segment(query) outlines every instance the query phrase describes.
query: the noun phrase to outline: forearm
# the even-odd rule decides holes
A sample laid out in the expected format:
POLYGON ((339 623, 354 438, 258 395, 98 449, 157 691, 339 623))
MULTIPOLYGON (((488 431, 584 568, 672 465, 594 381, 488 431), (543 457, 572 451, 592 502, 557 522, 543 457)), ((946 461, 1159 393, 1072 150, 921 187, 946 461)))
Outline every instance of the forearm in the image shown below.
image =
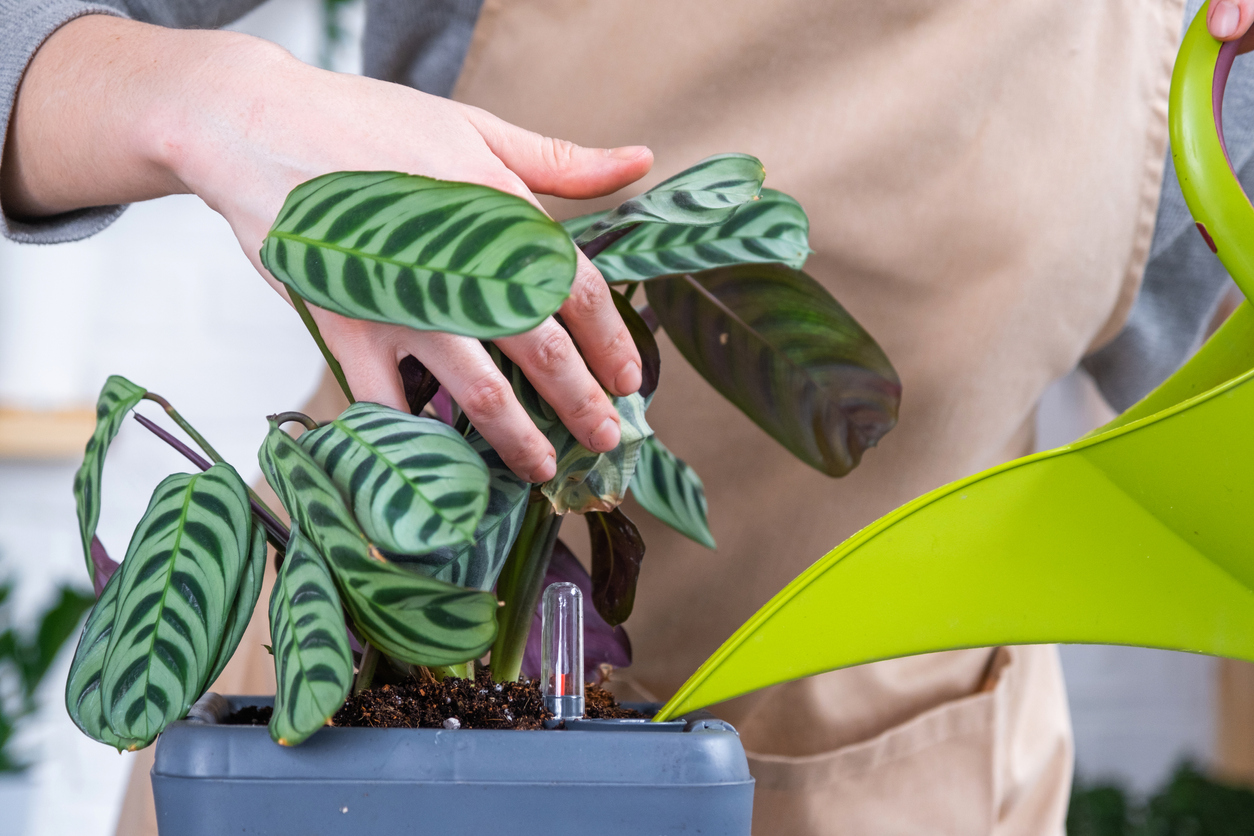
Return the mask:
POLYGON ((260 40, 228 32, 173 30, 104 15, 90 15, 73 20, 55 32, 36 53, 19 88, 0 169, 0 199, 9 215, 32 217, 48 216, 81 207, 133 202, 190 190, 179 176, 179 165, 187 153, 188 123, 252 64, 284 60, 286 53, 260 40))

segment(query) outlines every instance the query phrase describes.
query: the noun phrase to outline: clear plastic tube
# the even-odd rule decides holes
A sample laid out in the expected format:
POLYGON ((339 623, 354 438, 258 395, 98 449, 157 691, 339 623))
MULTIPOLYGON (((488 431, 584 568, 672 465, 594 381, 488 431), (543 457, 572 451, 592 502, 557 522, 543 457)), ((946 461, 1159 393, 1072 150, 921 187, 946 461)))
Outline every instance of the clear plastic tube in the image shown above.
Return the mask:
POLYGON ((571 583, 555 583, 546 588, 542 601, 542 644, 541 685, 546 706, 558 720, 580 718, 584 713, 582 594, 578 586, 571 583))

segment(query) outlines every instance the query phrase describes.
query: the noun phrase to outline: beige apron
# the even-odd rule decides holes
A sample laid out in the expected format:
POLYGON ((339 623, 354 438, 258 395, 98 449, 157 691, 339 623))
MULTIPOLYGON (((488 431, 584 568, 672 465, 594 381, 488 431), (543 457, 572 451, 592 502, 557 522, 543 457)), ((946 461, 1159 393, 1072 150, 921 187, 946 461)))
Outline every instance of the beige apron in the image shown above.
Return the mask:
MULTIPOLYGON (((764 159, 769 185, 798 197, 811 216, 813 256, 806 267, 875 335, 903 378, 901 423, 849 478, 833 481, 800 464, 703 383, 663 337, 663 383, 648 418, 661 439, 704 477, 718 553, 704 551, 629 507, 649 546, 630 629, 636 662, 617 679, 621 689, 664 699, 753 611, 819 556, 861 527, 921 493, 1029 450, 1035 406, 1044 388, 1117 331, 1135 294, 1148 252, 1165 150, 1167 84, 1182 17, 1182 0, 1002 0, 630 0, 487 0, 456 96, 533 130, 588 145, 649 144, 658 160, 644 187, 712 153, 743 150, 764 159)), ((756 779, 756 834, 1061 834, 1071 765, 1069 725, 1057 656, 1050 647, 963 651, 887 662, 819 676, 743 698, 719 710, 740 729, 756 779)), ((224 691, 272 692, 262 605, 245 645, 216 687, 224 691)), ((153 833, 148 758, 139 761, 118 833, 153 833)), ((559 218, 615 203, 623 196, 584 205, 547 202, 559 218)), ((577 543, 583 527, 571 519, 562 534, 577 543)))

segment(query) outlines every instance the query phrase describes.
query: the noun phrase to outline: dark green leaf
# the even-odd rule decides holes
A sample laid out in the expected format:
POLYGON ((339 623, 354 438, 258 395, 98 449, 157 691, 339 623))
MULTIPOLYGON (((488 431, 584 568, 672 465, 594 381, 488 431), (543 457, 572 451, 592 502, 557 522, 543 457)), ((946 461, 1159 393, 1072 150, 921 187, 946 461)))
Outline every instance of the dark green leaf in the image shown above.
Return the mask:
POLYGON ((282 745, 291 746, 299 744, 323 726, 341 706, 349 691, 353 674, 353 661, 335 583, 321 556, 302 534, 298 524, 293 524, 284 562, 271 594, 269 616, 277 685, 273 714, 269 725, 270 737, 282 745))
POLYGON ((584 228, 575 240, 578 245, 588 244, 605 234, 637 223, 700 226, 717 224, 727 220, 740 205, 759 195, 765 175, 764 167, 757 158, 743 154, 725 154, 710 157, 666 180, 642 194, 625 202, 584 228))
POLYGON ((801 460, 831 476, 843 476, 857 465, 864 450, 875 445, 895 424, 901 389, 895 370, 874 340, 821 285, 804 273, 779 265, 743 265, 653 280, 645 284, 650 306, 679 350, 704 378, 755 422, 801 460))
POLYGON ((475 530, 473 542, 443 548, 426 555, 411 557, 397 556, 392 559, 400 565, 406 565, 423 574, 457 585, 486 591, 492 589, 521 526, 526 509, 530 486, 507 467, 499 455, 477 431, 472 431, 466 440, 481 456, 490 473, 489 494, 487 509, 475 530))
POLYGON ((637 394, 645 399, 646 409, 657 387, 660 376, 660 353, 657 342, 652 330, 623 294, 611 288, 611 294, 616 308, 631 335, 642 360, 642 382, 637 394))
POLYGON ((113 746, 119 750, 135 750, 147 744, 143 741, 120 738, 110 727, 104 715, 101 694, 101 681, 106 652, 116 619, 118 592, 121 585, 121 573, 116 573, 105 586, 97 600, 83 629, 67 680, 65 698, 67 712, 77 727, 92 739, 113 746))
POLYGON ((488 339, 530 330, 559 308, 570 291, 576 264, 574 247, 562 228, 526 200, 487 187, 390 172, 340 172, 313 179, 292 191, 263 245, 260 257, 269 271, 311 303, 346 316, 488 339))
POLYGON ((63 586, 54 604, 42 615, 33 645, 29 647, 22 664, 22 676, 25 693, 33 696, 36 688, 46 675, 61 647, 75 631, 84 615, 94 604, 96 596, 63 586))
POLYGON ((631 493, 642 508, 664 523, 693 540, 711 549, 717 548, 707 521, 707 504, 702 481, 694 470, 668 450, 654 437, 649 437, 643 444, 631 485, 631 493))
POLYGON ((592 559, 592 598, 597 611, 609 626, 615 626, 624 623, 632 612, 641 562, 645 552, 645 545, 636 527, 619 507, 608 513, 590 512, 585 515, 589 530, 592 559))
POLYGON ((120 578, 115 627, 110 636, 102 674, 102 700, 108 724, 118 736, 149 743, 171 722, 184 716, 194 701, 201 696, 220 651, 230 607, 234 602, 249 553, 251 518, 246 488, 232 466, 220 462, 201 474, 172 474, 157 487, 116 575, 120 578))
POLYGON ((436 420, 407 414, 378 404, 361 402, 352 405, 333 421, 301 436, 299 444, 330 477, 350 503, 356 520, 368 538, 387 551, 405 554, 422 554, 439 548, 471 541, 488 502, 488 470, 478 453, 452 428, 436 420))
POLYGON ((101 502, 100 495, 103 464, 109 447, 127 413, 142 399, 147 391, 122 377, 114 375, 109 377, 101 391, 97 404, 95 430, 87 443, 83 462, 75 476, 73 485, 81 539, 89 574, 94 583, 96 570, 92 560, 91 544, 99 521, 101 502))
POLYGON ((644 280, 659 276, 696 271, 742 263, 784 263, 799 270, 811 252, 808 243, 809 221, 804 211, 794 199, 778 191, 763 189, 759 199, 749 201, 737 208, 729 220, 714 226, 687 227, 659 224, 645 225, 613 243, 595 257, 594 262, 606 280, 612 282, 644 280))
POLYGON ((205 681, 206 687, 211 686, 217 679, 234 654, 246 630, 258 600, 263 581, 267 549, 265 529, 257 519, 253 518, 248 558, 244 565, 235 599, 228 612, 223 638, 215 664, 205 681))
POLYGON ((273 423, 259 454, 262 471, 293 520, 330 568, 343 602, 360 634, 387 655, 418 666, 456 664, 480 657, 493 640, 496 629, 496 598, 491 594, 458 587, 405 570, 385 559, 376 547, 365 538, 333 482, 295 441, 273 423))

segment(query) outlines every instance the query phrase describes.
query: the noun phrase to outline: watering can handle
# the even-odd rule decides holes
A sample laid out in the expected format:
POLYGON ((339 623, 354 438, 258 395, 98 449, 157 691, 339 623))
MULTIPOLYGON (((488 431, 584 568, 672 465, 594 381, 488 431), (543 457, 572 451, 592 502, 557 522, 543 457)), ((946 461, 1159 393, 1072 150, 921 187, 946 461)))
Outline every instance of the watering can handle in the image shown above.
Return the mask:
POLYGON ((1208 4, 1204 4, 1186 32, 1173 72, 1170 94, 1169 125, 1173 161, 1184 196, 1199 232, 1227 269, 1247 299, 1254 299, 1254 210, 1237 177, 1229 159, 1222 131, 1223 93, 1239 47, 1239 41, 1223 43, 1209 35, 1206 19, 1208 4))

